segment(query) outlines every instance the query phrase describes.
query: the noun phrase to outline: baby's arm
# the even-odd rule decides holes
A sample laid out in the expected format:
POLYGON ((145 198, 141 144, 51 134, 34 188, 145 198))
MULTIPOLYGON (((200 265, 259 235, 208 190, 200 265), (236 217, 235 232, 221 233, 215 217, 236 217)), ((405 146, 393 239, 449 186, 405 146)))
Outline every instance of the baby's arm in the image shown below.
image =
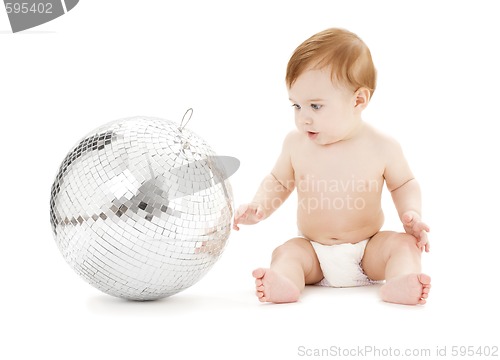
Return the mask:
POLYGON ((421 197, 420 186, 411 171, 400 146, 396 141, 392 139, 388 141, 387 154, 387 160, 384 176, 388 190, 390 191, 395 205, 406 232, 416 237, 418 241, 419 248, 423 250, 429 251, 429 244, 426 233, 429 231, 429 227, 421 221, 421 197))
POLYGON ((293 191, 295 187, 294 178, 294 171, 291 162, 290 156, 295 134, 291 133, 286 136, 283 144, 281 153, 271 173, 266 176, 261 183, 251 203, 242 205, 238 209, 235 214, 233 226, 234 230, 239 230, 238 224, 254 224, 270 216, 288 197, 293 191))

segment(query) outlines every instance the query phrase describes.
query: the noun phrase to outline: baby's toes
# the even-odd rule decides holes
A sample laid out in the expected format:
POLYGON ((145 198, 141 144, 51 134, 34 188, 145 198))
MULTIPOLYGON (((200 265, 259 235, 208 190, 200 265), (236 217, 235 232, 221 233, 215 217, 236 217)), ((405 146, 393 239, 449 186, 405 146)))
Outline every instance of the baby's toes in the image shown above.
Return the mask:
POLYGON ((257 294, 256 292, 259 301, 261 302, 265 302, 266 300, 263 292, 259 291, 257 291, 257 294))
POLYGON ((428 298, 428 296, 430 289, 430 284, 428 285, 423 287, 422 290, 422 299, 424 299, 428 298))

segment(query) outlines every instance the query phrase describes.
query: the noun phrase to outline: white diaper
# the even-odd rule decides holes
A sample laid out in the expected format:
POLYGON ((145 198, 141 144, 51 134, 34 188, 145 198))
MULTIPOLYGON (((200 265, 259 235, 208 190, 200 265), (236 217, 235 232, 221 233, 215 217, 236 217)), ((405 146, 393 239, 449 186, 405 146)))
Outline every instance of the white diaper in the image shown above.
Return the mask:
POLYGON ((370 285, 378 282, 370 280, 364 273, 361 266, 361 262, 368 239, 353 244, 349 243, 334 245, 325 245, 312 241, 310 241, 317 255, 324 277, 324 279, 315 285, 337 287, 350 287, 370 285))

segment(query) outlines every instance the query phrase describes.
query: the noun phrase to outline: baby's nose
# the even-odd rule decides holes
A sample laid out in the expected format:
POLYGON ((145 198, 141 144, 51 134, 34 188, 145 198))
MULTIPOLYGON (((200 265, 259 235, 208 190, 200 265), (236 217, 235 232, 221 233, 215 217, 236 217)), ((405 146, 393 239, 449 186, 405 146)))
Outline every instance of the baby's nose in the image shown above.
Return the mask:
POLYGON ((299 116, 299 122, 306 125, 311 125, 313 121, 312 117, 310 115, 307 111, 303 111, 305 112, 301 112, 298 116, 299 116))

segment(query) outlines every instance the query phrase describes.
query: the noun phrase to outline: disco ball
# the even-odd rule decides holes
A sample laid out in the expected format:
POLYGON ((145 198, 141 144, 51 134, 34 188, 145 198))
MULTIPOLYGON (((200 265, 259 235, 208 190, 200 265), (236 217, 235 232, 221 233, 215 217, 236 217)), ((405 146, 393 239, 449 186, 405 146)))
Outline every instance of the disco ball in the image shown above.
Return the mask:
POLYGON ((72 268, 89 283, 107 294, 133 300, 152 300, 170 296, 191 286, 207 273, 221 255, 230 233, 233 210, 233 195, 228 178, 240 163, 234 158, 217 156, 208 144, 193 132, 168 120, 148 117, 132 117, 109 123, 88 134, 70 151, 62 163, 51 189, 50 213, 53 235, 63 256, 72 268))

